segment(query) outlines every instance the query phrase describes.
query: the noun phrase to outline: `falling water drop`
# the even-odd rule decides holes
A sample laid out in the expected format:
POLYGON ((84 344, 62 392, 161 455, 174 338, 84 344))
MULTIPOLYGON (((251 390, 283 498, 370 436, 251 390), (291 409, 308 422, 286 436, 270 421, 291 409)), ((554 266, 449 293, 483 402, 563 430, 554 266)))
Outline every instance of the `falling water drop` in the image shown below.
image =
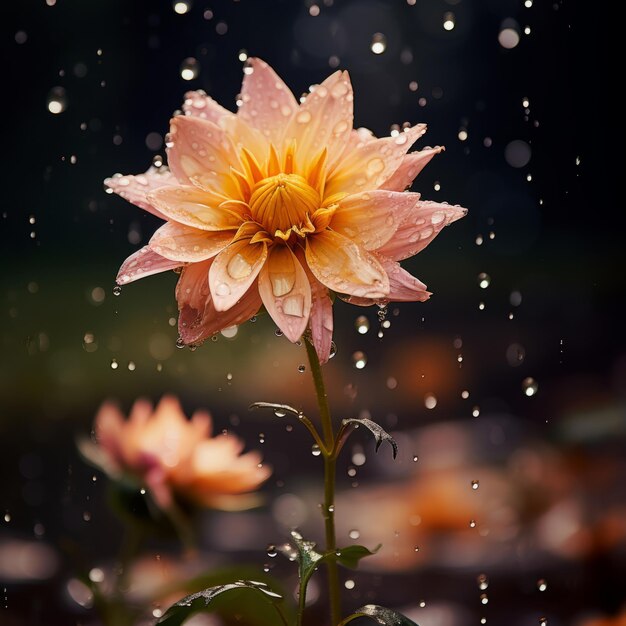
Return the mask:
POLYGON ((537 581, 537 586, 538 590, 542 592, 547 590, 547 583, 545 579, 542 578, 537 581))
POLYGON ((357 351, 353 353, 352 358, 353 364, 355 368, 360 370, 364 369, 367 363, 367 358, 365 354, 361 351, 357 351))
POLYGON ((182 61, 180 68, 180 74, 183 80, 190 81, 197 78, 200 70, 200 66, 197 60, 193 57, 187 57, 182 61))
POLYGON ((478 480, 472 480, 471 483, 471 487, 473 490, 477 490, 478 489, 480 485, 478 480))
POLYGON ((480 288, 485 289, 489 287, 491 279, 489 275, 486 272, 482 272, 478 274, 478 283, 480 288))
POLYGON ((373 34, 371 43, 370 48, 374 54, 379 55, 385 52, 387 45, 386 36, 382 33, 377 32, 373 34))
POLYGON ((535 379, 531 377, 526 377, 522 382, 522 388, 525 395, 529 397, 536 395, 538 388, 538 384, 535 379))
POLYGON ((318 444, 313 444, 311 450, 311 454, 316 457, 319 457, 321 454, 321 450, 318 444))
POLYGON ((66 91, 63 87, 57 86, 51 89, 48 95, 47 104, 48 111, 53 114, 59 114, 66 110, 67 106, 67 98, 66 91))
POLYGON ((359 334, 366 334, 370 327, 369 321, 367 317, 363 315, 356 317, 355 324, 355 328, 359 334))

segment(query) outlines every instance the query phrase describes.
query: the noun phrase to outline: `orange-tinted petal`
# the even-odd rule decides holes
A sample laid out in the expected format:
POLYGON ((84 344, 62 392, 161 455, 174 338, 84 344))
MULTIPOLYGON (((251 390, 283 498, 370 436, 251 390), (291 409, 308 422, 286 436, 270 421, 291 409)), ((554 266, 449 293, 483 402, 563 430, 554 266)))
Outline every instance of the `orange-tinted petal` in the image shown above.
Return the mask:
POLYGON ((183 184, 191 183, 207 190, 233 197, 238 191, 238 187, 230 175, 230 166, 237 162, 235 152, 224 130, 213 123, 196 117, 178 116, 171 119, 170 134, 172 145, 168 152, 168 163, 176 178, 183 184))
POLYGON ((251 58, 247 60, 241 94, 242 103, 238 111, 238 116, 250 125, 261 131, 268 140, 278 146, 280 146, 286 123, 297 109, 298 105, 291 91, 268 64, 257 58, 251 58))
POLYGON ((328 289, 317 280, 309 270, 307 273, 310 283, 312 298, 312 304, 310 318, 311 338, 321 364, 325 363, 329 360, 332 343, 333 323, 332 302, 329 296, 328 289))
POLYGON ((342 153, 349 138, 353 122, 353 96, 351 83, 347 72, 337 71, 329 77, 310 94, 291 119, 285 131, 285 141, 288 143, 295 139, 297 150, 297 162, 302 163, 314 158, 325 148, 328 150, 328 163, 330 167, 342 153))
POLYGON ((212 122, 218 124, 221 118, 225 116, 233 115, 233 113, 220 105, 203 91, 190 91, 185 94, 185 99, 183 105, 183 110, 186 115, 207 120, 212 122))
POLYGON ((327 178, 325 194, 330 195, 341 192, 353 193, 378 188, 398 169, 406 153, 416 140, 426 132, 426 125, 419 124, 394 137, 388 137, 364 142, 338 162, 334 170, 327 178))
POLYGON ((216 255, 232 241, 235 231, 220 231, 216 232, 200 230, 173 222, 167 222, 156 231, 149 242, 149 247, 155 252, 165 258, 178 261, 179 265, 185 262, 196 262, 203 261, 216 255))
POLYGON ((467 209, 457 206, 427 201, 419 201, 416 207, 399 227, 394 236, 387 243, 376 251, 382 255, 397 261, 413 256, 425 248, 445 226, 461 218, 466 215, 467 209))
POLYGON ((144 174, 124 176, 118 175, 105 179, 104 183, 106 187, 130 202, 151 213, 162 219, 166 219, 162 213, 146 198, 149 193, 162 186, 176 184, 176 179, 172 172, 166 167, 157 168, 151 166, 144 174))
POLYGON ((299 340, 307 326, 311 307, 311 291, 308 278, 300 263, 288 246, 284 245, 276 245, 270 251, 266 262, 259 275, 259 290, 263 303, 271 317, 289 340, 293 342, 299 340))
POLYGON ((306 238, 306 261, 315 278, 330 289, 337 292, 351 294, 359 297, 380 298, 385 297, 389 289, 389 282, 385 272, 375 256, 347 238, 330 230, 326 230, 306 238))
POLYGON ((176 288, 176 299, 178 303, 179 313, 178 328, 180 336, 184 343, 188 345, 196 345, 223 329, 240 324, 248 320, 257 313, 262 303, 255 284, 246 292, 236 305, 223 312, 217 312, 213 304, 209 288, 208 279, 209 268, 213 260, 192 264, 184 268, 176 288))
POLYGON ((116 278, 117 285, 123 285, 148 276, 158 273, 173 269, 182 265, 180 261, 169 259, 151 250, 149 246, 144 246, 125 260, 120 269, 116 278))
POLYGON ((413 193, 404 193, 378 190, 374 190, 345 197, 337 203, 337 208, 330 222, 331 229, 345 236, 369 250, 373 250, 381 247, 391 239, 399 226, 419 201, 419 194, 413 193))
POLYGON ((382 184, 381 189, 386 189, 394 191, 403 191, 408 188, 416 177, 437 153, 444 151, 444 147, 438 146, 433 148, 429 148, 407 154, 403 159, 400 165, 390 178, 382 184))
POLYGON ((150 194, 149 199, 167 218, 188 226, 203 230, 214 231, 236 229, 242 222, 242 217, 232 210, 220 208, 220 204, 227 200, 225 196, 212 192, 206 191, 190 186, 173 186, 171 187, 163 187, 150 194))
POLYGON ((216 311, 225 311, 232 307, 248 290, 258 275, 266 260, 268 253, 267 243, 250 244, 249 239, 243 239, 230 245, 217 256, 209 271, 209 286, 216 311))

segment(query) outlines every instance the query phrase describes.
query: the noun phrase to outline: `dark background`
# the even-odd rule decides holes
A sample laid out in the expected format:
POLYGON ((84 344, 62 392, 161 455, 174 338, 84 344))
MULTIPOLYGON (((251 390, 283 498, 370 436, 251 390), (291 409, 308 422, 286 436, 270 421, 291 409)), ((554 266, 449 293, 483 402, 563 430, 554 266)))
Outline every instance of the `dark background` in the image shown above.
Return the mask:
MULTIPOLYGON (((412 589, 476 623, 485 611, 491 623, 532 624, 547 614, 551 625, 571 623, 588 615, 616 613, 623 601, 624 535, 609 539, 601 516, 609 510, 623 520, 626 355, 621 297, 624 287, 623 205, 616 193, 623 162, 612 114, 616 97, 603 71, 610 56, 609 15, 592 3, 504 0, 320 1, 316 17, 309 1, 195 1, 187 14, 177 15, 169 2, 106 0, 27 0, 1 6, 3 156, 0 231, 4 270, 1 278, 0 453, 0 542, 31 540, 57 547, 59 566, 44 580, 7 580, 0 616, 11 624, 67 624, 89 619, 63 592, 72 566, 63 545, 76 544, 92 564, 116 547, 120 531, 104 504, 101 478, 94 482, 73 448, 75 435, 88 433, 97 406, 111 396, 127 408, 140 394, 156 400, 164 391, 179 394, 187 410, 210 407, 218 428, 234 426, 255 448, 260 430, 268 434, 263 453, 277 471, 266 492, 298 491, 317 468, 313 458, 303 463, 297 447, 308 446, 305 434, 246 412, 246 405, 257 399, 288 401, 314 411, 309 378, 297 371, 305 352, 275 335, 269 319, 242 326, 234 341, 222 337, 192 353, 176 349, 174 274, 148 278, 113 295, 114 276, 123 259, 147 241, 159 221, 103 190, 102 180, 116 172, 141 173, 163 149, 157 146, 169 119, 188 89, 201 89, 232 110, 242 75, 241 51, 268 61, 298 96, 338 67, 349 70, 355 91, 355 123, 384 136, 393 124, 428 122, 429 132, 419 145, 447 146, 413 184, 423 197, 468 206, 468 216, 445 231, 427 250, 404 264, 436 294, 428 303, 390 306, 390 326, 379 340, 376 311, 335 304, 337 355, 327 368, 337 417, 367 411, 390 428, 413 433, 445 422, 461 429, 481 446, 480 422, 514 424, 512 438, 561 457, 570 486, 567 497, 580 497, 585 528, 595 540, 569 557, 524 559, 534 542, 516 545, 493 576, 489 609, 479 606, 475 578, 484 567, 451 568, 435 559, 378 581, 376 601, 401 606, 416 602, 412 589), (524 141, 532 153, 523 168, 509 164, 504 151, 511 141, 524 141), (501 47, 497 35, 509 19, 521 38, 513 50, 501 47), (200 71, 192 82, 181 79, 181 62, 195 57, 200 71), (63 88, 65 109, 57 116, 48 110, 49 98, 63 88), (386 51, 376 56, 370 49, 374 32, 386 35, 386 51), (548 594, 531 592, 538 577, 553 574, 548 594), (354 321, 362 313, 369 318, 370 332, 359 336, 354 321), (359 372, 352 365, 355 350, 367 354, 367 365, 359 372), (522 382, 530 376, 539 384, 535 395, 526 396, 522 382), (445 12, 454 13, 455 28, 447 32, 442 26, 445 12), (523 360, 511 360, 515 343, 523 348, 523 360), (424 407, 428 393, 438 398, 434 410, 424 407), (479 287, 479 273, 489 274, 489 287, 479 287)), ((272 528, 245 557, 261 566, 264 546, 284 530, 272 528)), ((366 471, 361 485, 390 479, 377 465, 366 471)), ((423 626, 452 623, 424 614, 423 626)), ((229 552, 214 536, 206 548, 229 552)), ((492 464, 507 465, 506 454, 492 464)))

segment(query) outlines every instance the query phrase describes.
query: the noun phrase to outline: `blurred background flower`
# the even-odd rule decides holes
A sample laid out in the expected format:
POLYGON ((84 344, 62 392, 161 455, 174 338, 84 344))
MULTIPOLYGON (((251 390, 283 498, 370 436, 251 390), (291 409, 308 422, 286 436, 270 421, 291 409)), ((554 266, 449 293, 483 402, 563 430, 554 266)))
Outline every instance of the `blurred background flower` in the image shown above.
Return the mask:
POLYGON ((230 432, 211 436, 212 422, 208 413, 198 410, 188 421, 176 397, 165 395, 155 409, 147 400, 136 400, 127 421, 116 405, 106 401, 97 414, 94 427, 96 443, 81 440, 79 447, 84 456, 116 480, 136 479, 142 487, 147 488, 158 505, 166 510, 173 506, 175 497, 182 501, 203 507, 237 509, 258 505, 258 498, 250 495, 270 476, 271 470, 261 463, 261 455, 257 452, 242 453, 244 443, 230 432))

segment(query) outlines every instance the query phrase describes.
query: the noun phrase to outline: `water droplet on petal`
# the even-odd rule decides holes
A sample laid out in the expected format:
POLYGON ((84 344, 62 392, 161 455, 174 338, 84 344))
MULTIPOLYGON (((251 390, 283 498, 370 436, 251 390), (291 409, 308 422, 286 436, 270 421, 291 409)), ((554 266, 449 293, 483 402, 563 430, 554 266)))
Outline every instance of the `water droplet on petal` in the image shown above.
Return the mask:
POLYGON ((296 115, 296 121, 301 124, 306 124, 310 122, 312 117, 310 112, 307 110, 300 110, 296 115))

